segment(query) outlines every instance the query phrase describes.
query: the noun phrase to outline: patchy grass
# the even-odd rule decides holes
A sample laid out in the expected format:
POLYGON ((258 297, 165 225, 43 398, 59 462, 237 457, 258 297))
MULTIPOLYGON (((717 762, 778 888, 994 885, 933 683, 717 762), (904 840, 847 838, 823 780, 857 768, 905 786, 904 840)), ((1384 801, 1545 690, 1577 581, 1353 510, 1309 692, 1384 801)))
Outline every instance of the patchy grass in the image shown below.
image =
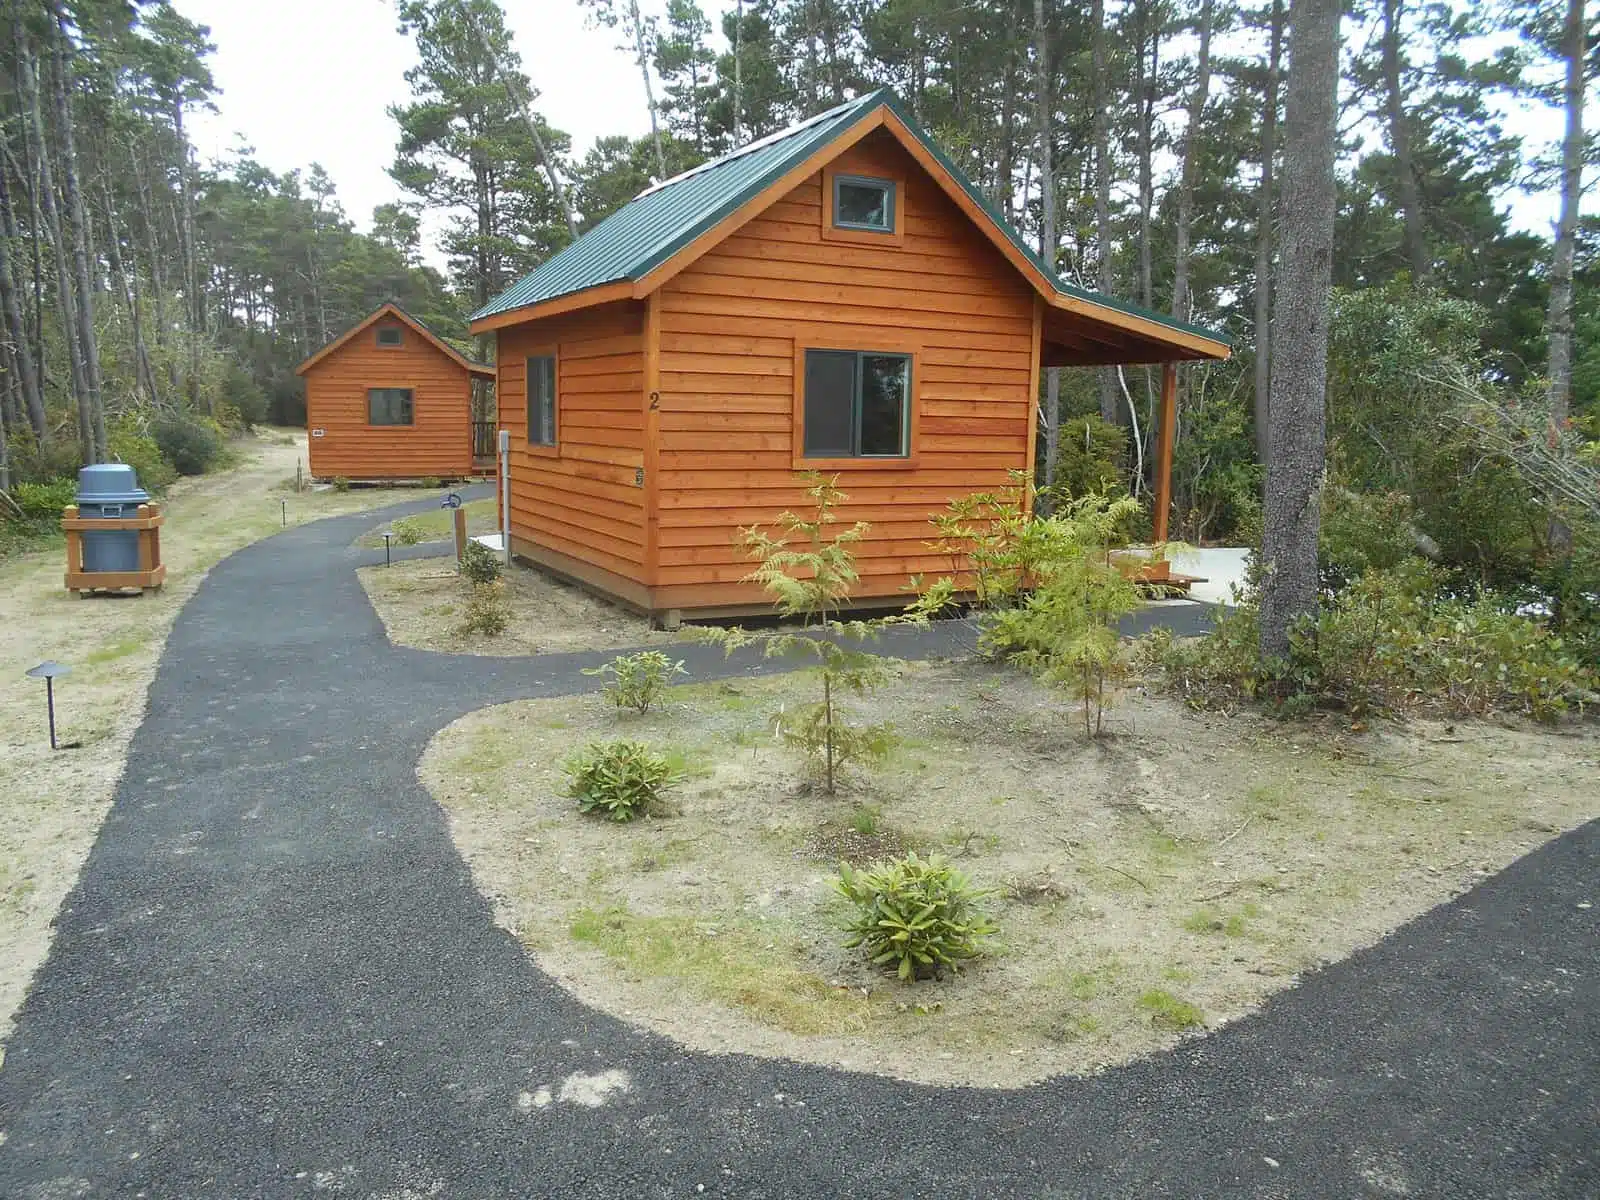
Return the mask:
POLYGON ((1592 782, 1600 756, 1600 730, 1576 723, 1554 730, 1474 724, 1466 737, 1423 722, 1353 734, 1194 712, 1163 697, 1131 694, 1117 716, 1128 732, 1096 744, 1082 739, 1058 697, 1001 668, 901 665, 897 679, 868 700, 847 699, 859 718, 892 721, 910 744, 880 769, 854 772, 841 796, 820 795, 773 733, 775 715, 813 697, 815 677, 802 673, 677 686, 659 712, 618 715, 596 695, 505 705, 470 715, 438 734, 419 771, 449 813, 453 832, 482 889, 550 973, 586 1001, 701 1048, 770 1054, 929 1081, 1008 1085, 1121 1061, 1239 1017, 1313 967, 1345 956, 1600 810, 1592 782), (902 985, 841 946, 844 909, 828 885, 841 860, 861 865, 914 850, 942 852, 993 894, 1000 944, 957 977, 902 985), (558 763, 586 741, 625 735, 672 755, 686 776, 671 793, 675 815, 620 827, 581 819, 565 796, 558 763))
POLYGON ((143 717, 146 691, 173 619, 212 565, 228 554, 283 527, 416 497, 415 491, 285 492, 279 486, 305 457, 304 432, 265 430, 234 443, 231 468, 177 481, 160 503, 167 517, 161 536, 168 581, 162 591, 138 597, 77 597, 63 589, 64 553, 57 538, 45 549, 0 562, 0 663, 0 795, 11 799, 0 810, 0 1039, 9 1031, 11 1015, 48 948, 52 920, 81 867, 123 769, 128 741, 143 717), (75 668, 56 687, 60 739, 83 742, 80 749, 52 754, 48 747, 42 685, 22 673, 47 657, 75 668))
MULTIPOLYGON (((448 541, 454 537, 453 510, 443 508, 404 518, 419 535, 418 541, 448 541)), ((499 526, 495 500, 491 497, 466 502, 462 507, 467 515, 467 528, 469 536, 496 532, 499 526)), ((369 548, 382 548, 384 544, 381 526, 361 536, 356 544, 369 548)), ((440 488, 441 498, 448 489, 440 488)), ((417 491, 413 490, 412 495, 417 497, 417 491)))

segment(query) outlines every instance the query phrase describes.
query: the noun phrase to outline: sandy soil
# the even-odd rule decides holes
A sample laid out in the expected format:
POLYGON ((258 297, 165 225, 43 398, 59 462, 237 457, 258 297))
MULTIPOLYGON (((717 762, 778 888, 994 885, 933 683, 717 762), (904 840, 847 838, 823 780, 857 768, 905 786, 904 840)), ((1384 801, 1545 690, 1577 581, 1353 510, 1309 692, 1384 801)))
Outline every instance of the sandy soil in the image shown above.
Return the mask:
POLYGON ((78 874, 122 771, 129 738, 142 719, 148 685, 174 617, 211 566, 237 548, 278 531, 285 514, 290 525, 415 497, 417 492, 374 489, 296 493, 291 489, 296 463, 306 458, 304 431, 268 430, 233 444, 239 465, 212 475, 178 482, 166 498, 162 546, 169 573, 163 591, 139 597, 76 597, 62 588, 63 550, 55 548, 6 560, 0 572, 0 705, 0 855, 0 1039, 8 1034, 15 1010, 48 948, 53 917, 78 874), (60 740, 83 742, 81 748, 51 754, 46 735, 44 685, 22 673, 46 658, 70 664, 73 674, 56 681, 60 740))
POLYGON ((595 697, 510 704, 468 715, 438 735, 419 773, 449 813, 456 840, 502 920, 554 976, 583 1000, 705 1050, 749 1052, 861 1069, 919 1081, 1005 1087, 1122 1062, 1246 1013, 1310 968, 1344 957, 1599 811, 1600 732, 1591 724, 1552 731, 1487 725, 1384 725, 1366 733, 1195 713, 1165 698, 1131 693, 1109 719, 1116 736, 1091 744, 1059 699, 1005 669, 971 665, 905 667, 897 681, 858 707, 895 724, 904 740, 892 760, 832 799, 807 787, 792 752, 773 743, 774 714, 810 694, 806 676, 682 687, 664 712, 639 718, 616 714, 595 697), (908 848, 940 851, 992 889, 1002 944, 958 978, 907 985, 878 973, 840 945, 841 904, 827 887, 839 857, 860 863, 908 848), (620 826, 580 816, 563 791, 562 760, 587 740, 613 736, 641 737, 686 764, 671 817, 620 826))
POLYGON ((652 629, 648 619, 535 569, 516 564, 504 573, 505 597, 511 611, 511 625, 501 635, 461 634, 458 629, 467 593, 449 557, 419 560, 361 569, 357 572, 393 644, 427 650, 490 655, 525 655, 554 652, 630 647, 684 640, 689 635, 652 629))

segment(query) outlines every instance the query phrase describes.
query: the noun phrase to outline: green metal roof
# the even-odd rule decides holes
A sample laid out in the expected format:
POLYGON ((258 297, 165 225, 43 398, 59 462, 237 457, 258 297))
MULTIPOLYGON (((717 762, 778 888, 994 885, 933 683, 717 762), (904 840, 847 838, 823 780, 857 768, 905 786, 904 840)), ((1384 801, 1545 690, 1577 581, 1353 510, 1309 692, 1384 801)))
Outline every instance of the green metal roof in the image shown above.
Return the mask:
POLYGON ((477 311, 469 319, 476 321, 608 283, 638 280, 880 106, 889 108, 1016 248, 1062 293, 1227 345, 1227 340, 1216 332, 1064 282, 1037 255, 900 104, 891 91, 882 89, 841 105, 649 188, 477 311))

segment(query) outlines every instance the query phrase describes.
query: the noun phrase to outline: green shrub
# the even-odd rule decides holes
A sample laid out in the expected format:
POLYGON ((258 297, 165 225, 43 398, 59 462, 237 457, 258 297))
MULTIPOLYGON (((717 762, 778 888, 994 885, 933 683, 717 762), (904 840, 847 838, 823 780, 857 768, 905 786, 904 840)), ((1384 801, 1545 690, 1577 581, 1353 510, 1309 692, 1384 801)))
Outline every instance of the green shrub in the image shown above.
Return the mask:
POLYGON ((169 415, 152 422, 150 433, 163 455, 181 475, 197 475, 205 473, 222 457, 224 447, 222 437, 214 422, 180 415, 169 415))
POLYGON ((1257 613, 1253 594, 1245 596, 1234 610, 1219 610, 1213 632, 1205 638, 1184 641, 1159 637, 1148 640, 1140 652, 1145 661, 1158 662, 1168 685, 1197 707, 1226 706, 1269 694, 1291 713, 1326 704, 1354 713, 1430 711, 1456 717, 1512 712, 1551 721, 1570 707, 1595 702, 1596 671, 1540 620, 1517 612, 1507 597, 1483 591, 1464 598, 1446 591, 1444 573, 1414 558, 1395 570, 1369 570, 1323 605, 1316 619, 1295 631, 1288 661, 1262 665, 1257 656, 1257 613))
POLYGON ((391 525, 391 533, 394 540, 398 545, 405 546, 414 545, 422 541, 426 531, 424 524, 417 517, 408 517, 395 520, 391 525))
POLYGON ((347 477, 341 476, 335 476, 331 481, 334 492, 343 493, 350 491, 351 483, 347 477))
POLYGON ((109 431, 108 446, 111 458, 133 467, 140 487, 153 494, 163 493, 178 477, 178 472, 164 454, 154 438, 129 424, 120 424, 109 431))
POLYGON ((1138 1006, 1149 1014, 1151 1023, 1160 1028, 1173 1031, 1182 1031, 1202 1027, 1205 1022, 1204 1013, 1198 1006, 1183 1000, 1162 989, 1153 989, 1142 994, 1138 999, 1138 1006))
POLYGON ((69 478, 60 478, 41 483, 17 483, 10 492, 11 498, 22 511, 23 519, 30 522, 50 523, 59 520, 64 508, 76 502, 76 480, 69 478))
POLYGON ((256 381, 248 369, 238 362, 234 361, 229 363, 223 382, 222 391, 225 403, 237 416, 239 425, 248 430, 266 422, 269 415, 269 399, 266 392, 256 381))
POLYGON ((469 538, 465 546, 458 564, 458 571, 463 578, 473 584, 489 584, 501 579, 503 563, 496 553, 481 543, 469 538))
POLYGON ((676 777, 667 759, 640 742, 619 740, 606 743, 592 743, 567 762, 568 794, 579 801, 580 812, 599 814, 613 821, 624 822, 662 810, 663 794, 676 777))
POLYGON ((457 631, 463 635, 480 634, 493 637, 501 633, 510 625, 511 611, 504 597, 504 584, 500 580, 488 583, 472 584, 463 611, 463 616, 457 631))
POLYGON ((990 892, 978 888, 939 854, 923 859, 913 852, 901 859, 881 862, 858 872, 843 862, 833 888, 856 908, 847 925, 846 948, 863 947, 874 965, 893 969, 901 980, 920 979, 959 969, 963 961, 981 955, 997 930, 983 904, 990 892))
POLYGON ((603 694, 618 708, 632 708, 642 715, 662 698, 673 677, 686 674, 682 661, 673 661, 662 651, 644 651, 629 655, 618 655, 611 662, 594 669, 584 669, 584 675, 604 677, 603 694))
POLYGON ((1323 588, 1330 592, 1339 590, 1371 569, 1390 570, 1417 556, 1413 534, 1414 506, 1409 496, 1402 492, 1363 493, 1332 485, 1323 490, 1318 556, 1320 577, 1323 588))
POLYGON ((444 481, 441 477, 435 476, 424 476, 421 481, 421 486, 426 489, 438 489, 444 485, 444 481))
POLYGON ((1066 497, 1079 498, 1091 494, 1121 494, 1127 490, 1125 473, 1128 450, 1128 433, 1122 426, 1105 421, 1096 414, 1065 419, 1060 427, 1056 470, 1051 485, 1066 497))

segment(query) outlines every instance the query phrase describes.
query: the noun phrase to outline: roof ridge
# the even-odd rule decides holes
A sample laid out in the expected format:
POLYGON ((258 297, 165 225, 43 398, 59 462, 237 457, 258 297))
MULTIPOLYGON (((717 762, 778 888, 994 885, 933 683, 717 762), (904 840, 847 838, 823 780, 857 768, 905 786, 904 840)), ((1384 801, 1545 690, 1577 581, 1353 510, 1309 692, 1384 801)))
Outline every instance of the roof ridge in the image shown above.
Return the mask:
POLYGON ((716 168, 794 136, 813 126, 836 117, 853 108, 880 97, 887 89, 879 88, 736 148, 718 157, 690 168, 674 176, 645 188, 633 198, 637 200, 705 172, 716 168))

